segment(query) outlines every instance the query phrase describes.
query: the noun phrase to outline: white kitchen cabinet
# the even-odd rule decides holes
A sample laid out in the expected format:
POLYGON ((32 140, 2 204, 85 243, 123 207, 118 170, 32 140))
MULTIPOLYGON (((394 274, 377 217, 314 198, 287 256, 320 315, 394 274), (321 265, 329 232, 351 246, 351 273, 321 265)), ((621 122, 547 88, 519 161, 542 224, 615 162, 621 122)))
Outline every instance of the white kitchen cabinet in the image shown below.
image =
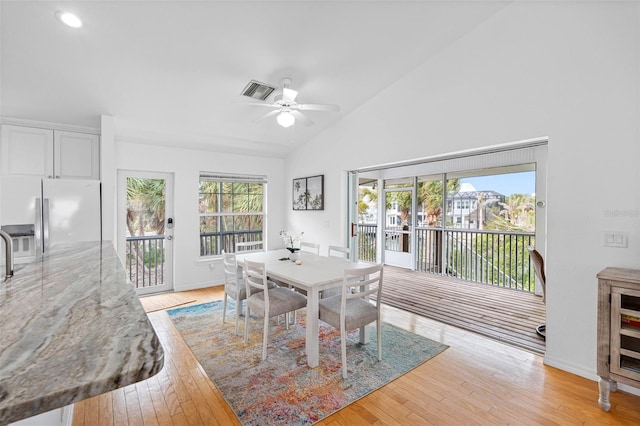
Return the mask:
POLYGON ((2 175, 17 175, 38 176, 46 178, 79 179, 100 179, 99 137, 93 134, 10 125, 3 125, 1 130, 2 136, 2 175))

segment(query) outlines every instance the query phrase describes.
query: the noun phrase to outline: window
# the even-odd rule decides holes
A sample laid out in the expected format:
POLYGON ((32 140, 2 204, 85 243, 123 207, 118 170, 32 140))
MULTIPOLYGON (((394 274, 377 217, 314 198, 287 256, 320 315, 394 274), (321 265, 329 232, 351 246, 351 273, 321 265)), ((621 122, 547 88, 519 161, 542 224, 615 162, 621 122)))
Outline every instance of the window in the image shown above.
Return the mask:
POLYGON ((222 251, 235 252, 235 243, 247 241, 263 241, 266 177, 232 177, 201 174, 199 184, 199 199, 198 204, 200 220, 200 256, 213 256, 220 255, 222 251))

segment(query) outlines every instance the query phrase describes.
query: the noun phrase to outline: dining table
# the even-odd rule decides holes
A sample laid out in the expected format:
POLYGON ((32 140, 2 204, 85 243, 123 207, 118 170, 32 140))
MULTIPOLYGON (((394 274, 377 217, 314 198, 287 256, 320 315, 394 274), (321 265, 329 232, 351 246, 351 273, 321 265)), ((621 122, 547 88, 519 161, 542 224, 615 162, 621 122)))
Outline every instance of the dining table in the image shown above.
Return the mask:
MULTIPOLYGON (((289 259, 291 253, 286 249, 271 250, 237 254, 238 269, 242 269, 245 259, 264 263, 266 272, 269 278, 296 288, 303 290, 307 293, 305 347, 308 366, 313 368, 319 366, 319 302, 322 291, 342 285, 345 268, 365 268, 371 266, 371 263, 359 262, 353 262, 344 258, 332 256, 321 256, 314 253, 303 251, 296 252, 298 263, 289 259)), ((359 335, 359 341, 364 344, 367 340, 367 327, 361 327, 359 335)))

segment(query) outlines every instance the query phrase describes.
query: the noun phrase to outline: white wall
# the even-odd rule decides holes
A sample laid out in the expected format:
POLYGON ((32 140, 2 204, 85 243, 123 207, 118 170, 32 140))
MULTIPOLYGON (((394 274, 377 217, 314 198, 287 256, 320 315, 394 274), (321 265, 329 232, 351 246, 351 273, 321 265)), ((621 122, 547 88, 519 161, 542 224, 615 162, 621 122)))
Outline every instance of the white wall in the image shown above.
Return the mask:
POLYGON ((639 77, 639 10, 636 2, 526 2, 514 3, 343 119, 339 124, 293 153, 287 160, 286 190, 290 190, 291 178, 320 174, 325 174, 326 211, 322 212, 293 212, 287 199, 287 225, 295 231, 305 231, 305 238, 327 245, 343 238, 343 171, 360 167, 424 157, 533 138, 548 136, 547 257, 547 321, 548 329, 546 363, 595 379, 596 353, 597 272, 607 266, 640 268, 640 208, 639 77), (628 249, 603 248, 604 230, 622 230, 628 234, 628 249))
POLYGON ((283 247, 278 233, 283 227, 285 197, 282 193, 284 160, 197 150, 165 147, 116 141, 116 150, 115 161, 117 169, 149 171, 173 173, 174 183, 174 217, 175 221, 174 236, 174 290, 179 291, 224 283, 222 261, 199 262, 199 239, 198 190, 199 175, 201 171, 207 172, 260 175, 266 175, 268 180, 267 193, 268 214, 266 222, 268 236, 267 245, 271 247, 283 247), (210 263, 214 263, 214 269, 209 268, 210 263))

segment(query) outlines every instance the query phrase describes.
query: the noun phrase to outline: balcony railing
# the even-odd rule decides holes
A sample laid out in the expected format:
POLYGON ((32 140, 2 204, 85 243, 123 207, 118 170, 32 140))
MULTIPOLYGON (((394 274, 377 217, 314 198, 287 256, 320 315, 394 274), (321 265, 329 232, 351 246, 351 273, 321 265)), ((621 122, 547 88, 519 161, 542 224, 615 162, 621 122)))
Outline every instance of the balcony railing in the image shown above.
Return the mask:
MULTIPOLYGON (((443 230, 439 228, 417 227, 413 235, 416 240, 416 270, 449 276, 481 283, 533 292, 535 288, 535 274, 529 263, 530 259, 527 246, 534 245, 535 239, 534 233, 459 229, 443 230)), ((365 246, 359 245, 359 256, 360 260, 375 261, 375 245, 377 225, 359 225, 359 243, 364 240, 365 246), (374 249, 372 254, 371 245, 374 249)), ((410 236, 402 233, 385 230, 385 246, 394 245, 386 248, 408 252, 410 236)))
POLYGON ((216 232, 200 233, 200 256, 206 256, 221 255, 223 249, 227 252, 236 252, 236 244, 240 242, 261 241, 263 240, 262 230, 249 230, 245 231, 230 231, 216 232))
MULTIPOLYGON (((400 251, 409 251, 409 243, 412 236, 416 241, 416 269, 420 271, 451 276, 471 281, 534 292, 534 269, 530 267, 527 246, 534 245, 535 238, 533 233, 522 233, 501 231, 459 230, 443 230, 439 228, 418 227, 412 235, 407 235, 401 231, 385 230, 385 248, 400 251)), ((164 262, 164 236, 127 237, 127 259, 126 264, 130 279, 136 288, 157 286, 163 284, 164 262)), ((205 233, 200 234, 200 255, 219 255, 223 249, 233 253, 238 242, 263 240, 262 231, 245 231, 205 233)), ((358 228, 358 256, 361 261, 376 262, 377 240, 377 226, 360 224, 358 228)))
POLYGON ((164 282, 163 276, 164 272, 164 234, 157 236, 141 236, 127 237, 126 256, 126 267, 131 281, 136 288, 142 288, 162 285, 164 282))

